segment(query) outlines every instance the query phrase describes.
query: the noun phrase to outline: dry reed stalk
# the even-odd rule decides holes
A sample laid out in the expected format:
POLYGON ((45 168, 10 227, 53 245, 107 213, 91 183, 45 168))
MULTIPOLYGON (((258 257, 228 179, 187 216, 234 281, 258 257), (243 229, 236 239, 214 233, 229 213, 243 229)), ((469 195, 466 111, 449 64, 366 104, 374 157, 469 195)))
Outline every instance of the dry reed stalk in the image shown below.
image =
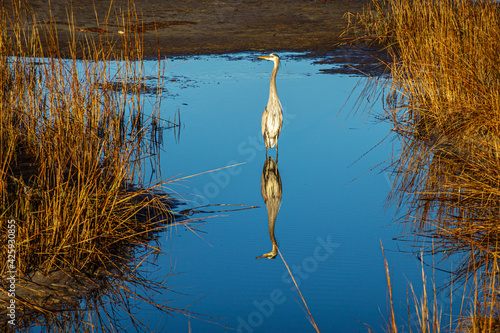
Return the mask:
POLYGON ((287 263, 283 257, 281 253, 278 248, 278 252, 280 256, 280 257, 285 265, 290 276, 291 277, 298 294, 301 299, 301 300, 305 307, 307 316, 311 324, 318 333, 320 332, 319 328, 316 323, 303 296, 289 267, 287 263))
MULTIPOLYGON (((429 296, 427 292, 427 278, 424 271, 423 261, 422 260, 421 269, 422 293, 419 299, 411 283, 409 285, 411 292, 412 301, 417 317, 417 327, 418 331, 423 333, 432 332, 436 333, 441 332, 441 310, 438 306, 436 285, 433 280, 432 309, 430 307, 429 300, 429 296)), ((386 274, 387 285, 389 294, 389 310, 390 322, 387 329, 389 333, 398 333, 398 327, 396 323, 396 316, 393 303, 392 286, 389 269, 383 246, 381 241, 381 249, 384 261, 384 265, 386 274)), ((411 333, 412 331, 412 327, 410 305, 410 301, 408 298, 408 313, 409 317, 408 328, 411 333)), ((404 326, 402 331, 405 331, 404 326)))
POLYGON ((392 287, 389 270, 388 263, 386 259, 383 246, 381 241, 381 249, 384 260, 384 265, 386 274, 386 278, 388 287, 389 294, 390 308, 390 332, 397 333, 398 331, 395 319, 395 315, 394 310, 392 292, 392 287))

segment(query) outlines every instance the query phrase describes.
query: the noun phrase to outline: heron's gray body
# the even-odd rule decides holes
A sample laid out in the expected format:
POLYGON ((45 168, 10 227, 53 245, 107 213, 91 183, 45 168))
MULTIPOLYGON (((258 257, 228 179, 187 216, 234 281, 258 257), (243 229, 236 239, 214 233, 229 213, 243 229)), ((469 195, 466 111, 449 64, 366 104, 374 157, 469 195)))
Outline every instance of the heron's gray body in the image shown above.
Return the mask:
POLYGON ((282 107, 278 97, 276 86, 276 77, 279 66, 279 56, 272 54, 268 56, 259 58, 274 61, 274 67, 271 76, 268 103, 262 115, 261 125, 263 138, 267 149, 277 146, 277 142, 282 126, 283 120, 282 107))

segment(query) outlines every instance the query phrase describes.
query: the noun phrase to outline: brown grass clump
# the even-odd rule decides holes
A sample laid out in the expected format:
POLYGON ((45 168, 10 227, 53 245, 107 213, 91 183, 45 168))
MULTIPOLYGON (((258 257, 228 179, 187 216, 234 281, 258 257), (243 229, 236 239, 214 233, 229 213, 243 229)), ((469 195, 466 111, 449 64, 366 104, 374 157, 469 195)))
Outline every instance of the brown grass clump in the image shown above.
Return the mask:
MULTIPOLYGON (((153 113, 146 115, 143 110, 145 91, 142 70, 142 46, 139 32, 104 38, 99 42, 76 43, 74 38, 69 41, 72 58, 63 60, 59 55, 59 41, 53 24, 38 25, 36 14, 19 2, 13 1, 6 6, 5 2, 0 9, 0 203, 2 207, 0 217, 0 276, 9 276, 14 269, 17 281, 17 316, 35 310, 50 318, 48 297, 43 285, 45 275, 51 291, 62 297, 57 302, 69 297, 73 302, 86 294, 67 290, 76 288, 78 282, 68 282, 67 277, 87 279, 79 284, 89 291, 108 283, 105 277, 114 280, 122 279, 124 291, 131 285, 147 288, 147 281, 137 277, 138 267, 132 261, 136 247, 140 245, 144 258, 159 251, 156 246, 144 246, 168 222, 172 222, 171 198, 157 191, 163 183, 143 186, 144 166, 154 152, 156 132, 166 123, 159 118, 162 85, 159 72, 153 113), (9 263, 7 250, 9 221, 15 221, 15 259, 9 263), (57 277, 57 281, 66 281, 64 294, 50 286, 57 277), (37 290, 31 298, 20 291, 37 290), (49 41, 43 49, 42 41, 49 41)), ((132 2, 127 15, 115 18, 124 26, 139 26, 132 2)), ((1 302, 7 302, 7 282, 3 279, 1 302)), ((145 296, 128 291, 128 296, 138 299, 145 296)), ((76 35, 76 29, 70 23, 70 30, 76 35)))
MULTIPOLYGON (((51 27, 44 29, 35 26, 21 26, 26 12, 17 7, 16 20, 4 15, 1 35, 6 36, 5 27, 10 24, 11 36, 0 60, 0 115, 0 138, 1 182, 3 213, 0 229, 6 228, 7 219, 15 219, 17 224, 17 270, 19 274, 42 268, 49 271, 54 265, 69 266, 80 269, 95 265, 102 265, 121 241, 129 243, 142 234, 147 223, 137 224, 137 213, 146 205, 145 190, 130 187, 134 183, 140 181, 141 160, 148 157, 147 134, 149 130, 142 107, 144 97, 141 88, 141 63, 130 61, 128 54, 114 54, 101 52, 100 45, 88 45, 82 59, 62 59, 57 56, 57 48, 41 49, 38 44, 41 38, 51 39, 55 34, 51 27), (138 236, 137 228, 142 229, 138 236)), ((140 44, 135 49, 140 56, 140 44)), ((152 117, 158 117, 156 109, 152 117)), ((0 272, 7 270, 3 265, 0 272)))
POLYGON ((433 229, 441 238, 443 250, 451 251, 461 246, 466 248, 476 264, 479 258, 497 253, 498 227, 498 210, 500 206, 500 74, 497 67, 500 62, 500 7, 492 3, 460 1, 392 1, 385 7, 393 19, 387 34, 395 42, 391 48, 394 55, 394 62, 391 66, 391 92, 388 96, 392 122, 403 143, 402 155, 396 164, 397 180, 401 194, 413 204, 412 211, 417 217, 421 230, 433 229))
POLYGON ((407 203, 410 207, 405 221, 411 222, 422 240, 433 240, 432 253, 440 252, 446 256, 456 254, 461 255, 460 265, 455 276, 472 288, 471 309, 469 314, 461 313, 461 318, 470 317, 469 324, 459 327, 470 332, 491 332, 499 320, 498 278, 499 270, 497 260, 500 254, 500 89, 500 6, 494 1, 436 0, 374 0, 360 21, 365 28, 366 35, 384 45, 393 58, 390 68, 389 92, 386 96, 388 104, 388 115, 402 145, 401 155, 394 159, 396 193, 400 204, 407 203))

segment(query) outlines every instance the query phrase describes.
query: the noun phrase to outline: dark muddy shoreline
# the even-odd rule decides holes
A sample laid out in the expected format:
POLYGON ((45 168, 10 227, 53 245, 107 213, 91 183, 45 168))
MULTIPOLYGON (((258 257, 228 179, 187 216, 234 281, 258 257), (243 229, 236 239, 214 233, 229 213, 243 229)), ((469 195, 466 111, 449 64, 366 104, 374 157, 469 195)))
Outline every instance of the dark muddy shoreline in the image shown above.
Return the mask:
MULTIPOLYGON (((367 2, 366 0, 297 0, 275 1, 263 0, 245 1, 241 0, 229 1, 210 0, 206 1, 187 0, 182 2, 173 0, 136 1, 135 8, 137 21, 142 22, 137 28, 143 36, 143 55, 147 58, 173 55, 230 53, 248 51, 276 52, 283 51, 312 51, 329 52, 337 48, 343 40, 341 35, 347 25, 348 16, 362 11, 367 2)), ((123 21, 129 13, 133 12, 126 0, 117 0, 110 8, 110 1, 91 2, 87 1, 68 1, 54 0, 50 1, 50 10, 47 2, 39 0, 26 1, 31 6, 38 17, 37 25, 48 25, 52 23, 56 28, 61 54, 66 55, 71 34, 69 22, 74 21, 77 41, 88 39, 99 40, 104 37, 118 46, 122 33, 133 33, 123 29, 123 21)), ((7 12, 9 7, 5 4, 7 12)))

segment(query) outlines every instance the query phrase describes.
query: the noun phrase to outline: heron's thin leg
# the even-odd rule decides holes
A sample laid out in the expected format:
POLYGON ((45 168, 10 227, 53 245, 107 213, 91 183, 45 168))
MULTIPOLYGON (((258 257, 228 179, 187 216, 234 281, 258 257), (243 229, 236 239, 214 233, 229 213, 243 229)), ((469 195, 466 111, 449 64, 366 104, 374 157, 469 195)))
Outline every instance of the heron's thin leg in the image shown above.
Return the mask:
POLYGON ((278 145, 276 142, 276 165, 278 162, 278 145))

